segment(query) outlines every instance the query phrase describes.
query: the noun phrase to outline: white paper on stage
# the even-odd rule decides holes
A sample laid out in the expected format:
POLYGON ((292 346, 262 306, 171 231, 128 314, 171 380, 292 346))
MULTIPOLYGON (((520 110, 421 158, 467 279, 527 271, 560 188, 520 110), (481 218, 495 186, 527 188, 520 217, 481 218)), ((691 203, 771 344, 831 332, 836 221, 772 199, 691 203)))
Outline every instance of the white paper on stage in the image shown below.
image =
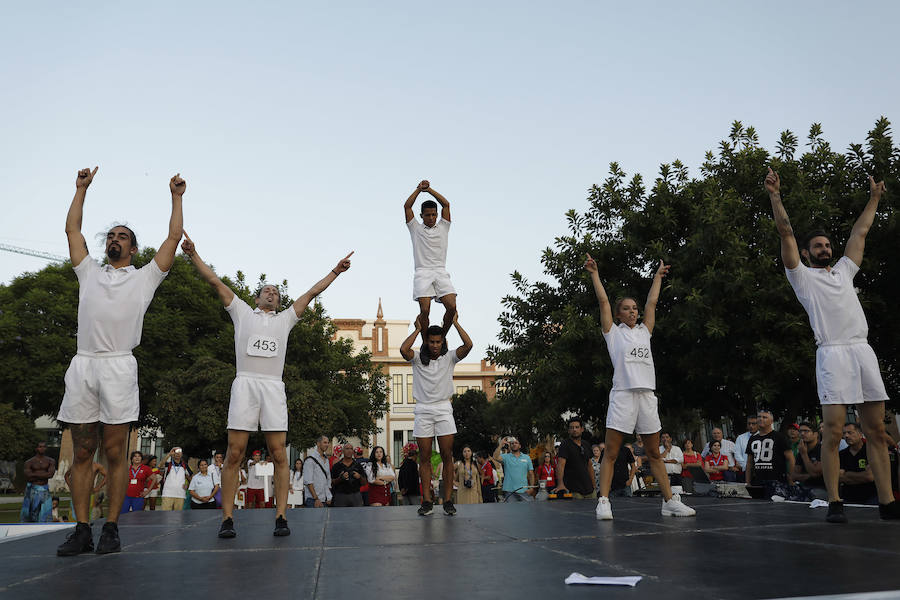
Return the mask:
POLYGON ((565 580, 565 584, 580 584, 603 585, 608 585, 629 586, 634 587, 643 578, 640 576, 609 577, 588 577, 578 573, 571 573, 565 580))
POLYGON ((265 502, 269 502, 269 477, 274 476, 274 463, 270 462, 258 463, 254 464, 255 476, 264 478, 264 496, 265 502))

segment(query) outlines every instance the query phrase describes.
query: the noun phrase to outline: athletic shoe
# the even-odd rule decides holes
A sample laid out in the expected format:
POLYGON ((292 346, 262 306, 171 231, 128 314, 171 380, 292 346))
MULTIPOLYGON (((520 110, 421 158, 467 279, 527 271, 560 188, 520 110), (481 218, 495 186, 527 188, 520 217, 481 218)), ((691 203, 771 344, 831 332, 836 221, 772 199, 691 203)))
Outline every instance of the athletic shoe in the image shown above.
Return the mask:
POLYGON ((82 522, 78 522, 75 528, 67 537, 66 541, 57 548, 57 556, 74 556, 81 553, 94 551, 94 545, 92 539, 92 531, 90 525, 82 522))
POLYGON ((418 512, 418 515, 423 516, 431 515, 433 512, 433 503, 428 501, 423 501, 417 512, 418 512))
POLYGON ((103 525, 100 537, 97 544, 96 554, 105 554, 117 552, 121 551, 121 546, 118 532, 117 523, 113 522, 107 522, 103 525))
POLYGON ((662 516, 686 517, 691 516, 695 516, 696 512, 694 509, 682 503, 679 494, 673 494, 670 500, 666 501, 663 501, 661 512, 662 516))
POLYGON ((453 516, 458 512, 453 503, 453 502, 448 500, 443 503, 443 507, 444 511, 447 516, 453 516))
POLYGON ((276 523, 273 535, 277 537, 289 536, 291 532, 288 526, 286 518, 282 516, 278 516, 276 519, 276 523))
POLYGON ((234 527, 234 523, 232 518, 228 516, 221 524, 220 529, 218 533, 218 538, 232 538, 236 537, 236 533, 234 527))
POLYGON ((611 507, 608 497, 598 497, 598 503, 596 509, 596 518, 599 520, 612 520, 613 518, 611 507))
POLYGON ((880 518, 886 520, 900 519, 900 501, 896 500, 888 504, 879 504, 879 510, 880 518))
POLYGON ((825 520, 830 523, 847 523, 848 521, 844 513, 843 501, 836 501, 834 502, 829 502, 827 515, 825 520))

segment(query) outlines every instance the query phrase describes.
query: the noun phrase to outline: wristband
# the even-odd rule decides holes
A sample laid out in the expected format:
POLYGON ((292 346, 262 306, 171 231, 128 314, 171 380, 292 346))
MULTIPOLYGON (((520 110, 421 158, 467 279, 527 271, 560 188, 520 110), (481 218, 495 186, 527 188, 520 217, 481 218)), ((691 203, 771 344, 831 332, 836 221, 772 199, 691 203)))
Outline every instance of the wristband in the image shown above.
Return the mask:
POLYGON ((336 275, 336 277, 339 276, 339 273, 337 272, 333 269, 330 271, 336 275))

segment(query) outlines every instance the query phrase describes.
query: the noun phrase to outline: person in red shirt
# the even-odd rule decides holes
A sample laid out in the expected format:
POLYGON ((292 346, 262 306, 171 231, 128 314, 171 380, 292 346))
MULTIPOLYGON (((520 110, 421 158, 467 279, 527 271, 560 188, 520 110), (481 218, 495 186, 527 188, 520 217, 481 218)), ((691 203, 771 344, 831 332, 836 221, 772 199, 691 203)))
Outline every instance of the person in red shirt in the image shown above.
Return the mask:
POLYGON ((545 452, 542 459, 542 463, 537 471, 538 482, 545 482, 547 491, 552 490, 556 487, 556 468, 554 464, 553 457, 550 452, 545 452))
POLYGON ((126 491, 126 496, 122 506, 121 513, 125 513, 133 511, 143 511, 145 499, 148 492, 147 487, 147 478, 151 475, 152 471, 150 467, 142 464, 143 457, 142 453, 138 451, 133 451, 130 457, 129 474, 128 485, 126 491))
POLYGON ((481 474, 482 502, 487 503, 491 503, 496 502, 496 479, 495 470, 492 463, 492 458, 483 452, 476 453, 476 460, 481 470, 481 474))
POLYGON ((727 455, 721 453, 721 442, 717 440, 713 440, 710 444, 710 451, 704 460, 703 467, 711 481, 722 481, 724 478, 724 471, 728 470, 729 466, 727 455))

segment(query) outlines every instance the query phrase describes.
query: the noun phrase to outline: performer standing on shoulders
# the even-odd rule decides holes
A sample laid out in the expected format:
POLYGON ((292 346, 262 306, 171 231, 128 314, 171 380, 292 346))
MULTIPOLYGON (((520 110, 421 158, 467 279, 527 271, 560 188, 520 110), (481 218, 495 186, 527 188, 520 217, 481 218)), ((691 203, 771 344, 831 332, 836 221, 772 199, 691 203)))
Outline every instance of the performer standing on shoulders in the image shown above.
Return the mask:
POLYGON ((168 235, 151 261, 139 269, 131 265, 132 259, 138 250, 136 236, 130 228, 120 225, 109 230, 106 239, 107 264, 102 266, 90 256, 81 228, 86 192, 99 168, 79 170, 76 181, 76 192, 66 219, 66 231, 72 265, 79 282, 77 350, 65 375, 65 394, 57 417, 58 421, 70 427, 74 448, 74 458, 71 470, 72 505, 78 520, 75 529, 57 551, 59 556, 71 556, 94 549, 89 519, 94 454, 100 441, 109 466, 109 515, 103 527, 96 551, 100 554, 117 552, 121 549, 117 522, 128 484, 126 449, 130 427, 139 417, 139 393, 136 361, 131 351, 140 343, 144 315, 158 287, 171 268, 183 228, 182 198, 186 188, 186 182, 177 173, 169 182, 172 204, 168 235))
POLYGON ((273 536, 288 536, 290 532, 285 515, 290 483, 290 471, 285 448, 288 418, 285 388, 282 380, 288 336, 312 300, 330 286, 339 275, 350 268, 352 252, 338 262, 328 274, 294 302, 291 309, 276 313, 281 301, 279 289, 273 285, 263 285, 256 296, 256 310, 252 309, 227 286, 197 254, 194 244, 186 234, 182 248, 204 279, 214 287, 233 321, 235 330, 236 377, 232 385, 228 416, 228 448, 221 478, 223 520, 218 534, 219 538, 234 538, 236 534, 233 521, 234 502, 240 464, 244 456, 251 432, 263 429, 269 453, 275 466, 276 523, 273 536))
POLYGON ((853 282, 862 262, 866 236, 873 223, 885 185, 869 176, 870 198, 851 231, 843 257, 832 267, 832 243, 827 233, 820 230, 807 234, 800 250, 781 198, 779 175, 769 167, 765 182, 781 243, 781 255, 788 280, 808 315, 818 348, 816 354, 816 373, 818 393, 823 412, 822 466, 829 504, 826 522, 847 523, 839 493, 839 447, 848 404, 858 405, 862 428, 868 442, 868 458, 878 493, 880 515, 882 519, 900 519, 900 501, 893 499, 889 457, 887 450, 889 439, 884 426, 886 392, 875 353, 867 341, 868 325, 853 282), (801 264, 801 255, 809 262, 809 268, 801 264))
POLYGON ((661 425, 658 413, 658 401, 655 395, 655 372, 650 345, 652 332, 655 325, 655 312, 663 278, 671 267, 661 261, 652 283, 645 306, 643 322, 638 324, 638 306, 633 298, 627 297, 616 301, 615 314, 620 323, 614 327, 613 314, 608 297, 600 280, 596 263, 588 254, 584 267, 590 274, 595 292, 600 305, 601 325, 614 370, 613 385, 610 393, 606 424, 605 450, 601 464, 596 515, 599 520, 612 520, 612 512, 608 497, 613 476, 614 464, 626 436, 636 432, 642 436, 654 479, 658 481, 663 498, 662 516, 695 516, 695 510, 682 503, 679 495, 672 493, 664 463, 659 452, 661 425))

